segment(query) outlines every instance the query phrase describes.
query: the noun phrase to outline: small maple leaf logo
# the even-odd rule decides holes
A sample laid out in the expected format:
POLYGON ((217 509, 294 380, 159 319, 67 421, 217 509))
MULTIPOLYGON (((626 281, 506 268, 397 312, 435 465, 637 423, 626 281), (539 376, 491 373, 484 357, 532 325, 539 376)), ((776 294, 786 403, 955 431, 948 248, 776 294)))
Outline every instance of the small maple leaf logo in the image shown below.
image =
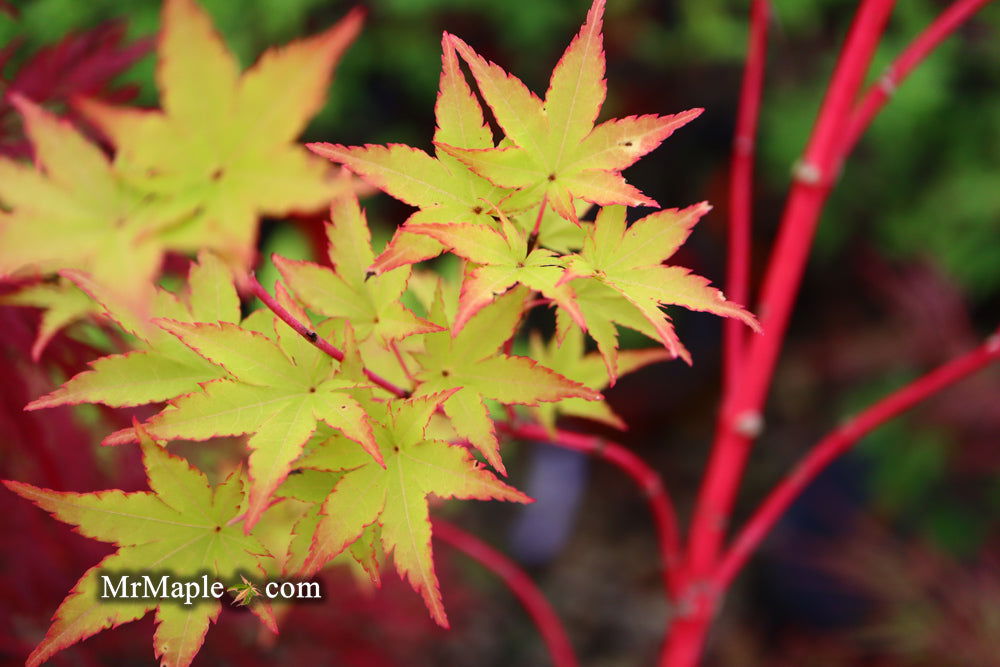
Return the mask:
POLYGON ((244 576, 241 575, 242 583, 236 585, 226 590, 235 594, 231 604, 238 606, 249 606, 255 598, 259 597, 260 592, 256 586, 244 576))

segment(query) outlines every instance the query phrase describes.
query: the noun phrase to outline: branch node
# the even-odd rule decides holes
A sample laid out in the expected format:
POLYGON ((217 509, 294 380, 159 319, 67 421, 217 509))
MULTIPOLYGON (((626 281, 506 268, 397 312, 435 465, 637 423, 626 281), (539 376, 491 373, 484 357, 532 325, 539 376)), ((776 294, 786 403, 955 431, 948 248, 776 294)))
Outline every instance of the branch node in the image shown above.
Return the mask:
POLYGON ((663 484, 659 476, 651 476, 646 481, 643 490, 647 498, 653 498, 662 494, 664 490, 663 484))
POLYGON ((895 76, 895 72, 893 67, 889 67, 879 79, 878 84, 879 89, 884 93, 886 97, 892 97, 898 89, 898 85, 895 76))
POLYGON ((733 423, 733 429, 737 434, 746 438, 754 439, 760 436, 764 427, 764 423, 763 418, 760 412, 755 410, 748 410, 737 415, 733 423))
POLYGON ((306 336, 309 340, 310 342, 315 343, 316 343, 318 339, 318 334, 314 331, 310 330, 306 332, 306 336))
POLYGON ((690 583, 686 588, 684 594, 677 599, 674 612, 675 618, 691 617, 705 611, 711 616, 715 615, 719 606, 719 597, 712 583, 704 580, 698 580, 690 583))
POLYGON ((793 180, 806 185, 817 185, 821 183, 823 175, 822 170, 816 165, 810 162, 803 160, 799 160, 793 166, 792 170, 793 180))

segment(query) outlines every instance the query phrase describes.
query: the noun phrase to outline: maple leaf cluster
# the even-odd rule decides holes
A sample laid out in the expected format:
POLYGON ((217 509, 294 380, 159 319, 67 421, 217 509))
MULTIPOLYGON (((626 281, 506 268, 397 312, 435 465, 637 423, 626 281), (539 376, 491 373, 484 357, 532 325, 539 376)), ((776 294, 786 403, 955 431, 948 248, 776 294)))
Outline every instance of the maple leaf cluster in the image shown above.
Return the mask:
POLYGON ((116 146, 113 161, 73 130, 21 99, 42 169, 0 161, 0 180, 8 173, 21 187, 0 185, 0 198, 9 208, 0 221, 0 272, 53 271, 82 290, 80 300, 105 314, 135 341, 129 351, 106 356, 26 408, 95 403, 116 408, 160 404, 163 408, 140 425, 108 434, 103 444, 142 447, 150 492, 70 494, 10 481, 8 487, 90 536, 120 548, 81 577, 28 662, 36 665, 71 643, 156 610, 155 651, 169 665, 189 665, 219 612, 218 601, 181 608, 164 604, 97 601, 97 570, 170 569, 178 578, 212 571, 273 630, 280 614, 253 592, 252 576, 312 576, 332 563, 347 564, 376 585, 386 558, 421 596, 438 624, 448 624, 433 563, 429 497, 531 502, 508 483, 494 416, 533 416, 551 431, 562 414, 625 427, 599 393, 623 374, 665 358, 690 358, 662 308, 670 304, 737 318, 756 328, 755 318, 686 269, 665 265, 709 206, 657 211, 628 225, 628 207, 657 205, 623 179, 621 172, 701 111, 610 120, 594 126, 606 94, 601 0, 596 1, 553 73, 544 101, 455 36, 444 35, 434 156, 409 146, 308 146, 416 209, 380 254, 373 249, 367 218, 352 190, 327 179, 328 166, 291 142, 319 105, 330 68, 358 27, 355 15, 322 35, 267 54, 242 77, 205 16, 190 0, 166 0, 160 44, 162 111, 135 111, 87 101, 81 107, 116 146), (326 264, 273 257, 282 281, 256 310, 241 302, 232 268, 251 265, 257 215, 331 202, 326 264), (155 441, 206 441, 244 437, 248 461, 213 490, 198 469, 168 453, 155 441), (184 289, 177 293, 151 287, 142 295, 121 289, 124 272, 151 280, 164 250, 199 251, 184 289), (547 341, 531 331, 527 357, 511 353, 531 308, 547 304, 556 309, 556 335, 547 341), (447 251, 463 260, 460 281, 412 266, 447 251), (618 325, 634 329, 661 343, 648 350, 618 351, 618 325), (505 136, 495 141, 462 62, 505 136), (45 217, 61 238, 39 244, 39 218, 45 217), (598 349, 587 353, 586 333, 598 349))
POLYGON ((667 116, 643 115, 595 123, 606 96, 605 63, 602 32, 604 1, 595 0, 584 24, 554 69, 543 101, 518 79, 482 57, 458 37, 445 33, 433 157, 414 147, 396 144, 349 147, 324 143, 308 144, 312 151, 342 165, 394 197, 417 208, 371 267, 379 273, 434 257, 446 249, 468 262, 455 324, 458 331, 472 315, 516 284, 524 285, 558 308, 560 341, 572 325, 588 332, 598 345, 612 385, 617 377, 618 338, 615 324, 627 327, 660 341, 673 356, 691 359, 660 306, 675 305, 739 319, 757 329, 756 320, 739 305, 727 301, 707 280, 678 267, 664 266, 701 216, 711 209, 707 204, 658 211, 626 227, 626 207, 659 205, 625 181, 622 172, 703 111, 698 108, 667 116), (478 101, 459 65, 463 60, 504 136, 496 141, 478 101), (581 214, 596 206, 601 207, 593 223, 582 221, 581 214))
MULTIPOLYGON (((321 210, 345 184, 329 168, 293 141, 322 105, 335 63, 360 29, 361 15, 355 11, 324 33, 265 53, 251 69, 242 73, 204 12, 191 0, 166 0, 157 47, 157 83, 163 108, 154 110, 117 107, 94 97, 74 98, 73 108, 113 144, 112 157, 67 121, 60 119, 31 100, 40 98, 30 80, 8 90, 6 96, 21 115, 36 158, 31 166, 0 155, 0 279, 35 280, 70 270, 86 272, 136 312, 144 313, 166 252, 188 253, 209 247, 222 255, 235 270, 244 271, 253 265, 259 216, 321 210)), ((93 304, 64 276, 56 281, 32 284, 6 301, 47 309, 35 351, 36 357, 57 330, 93 311, 93 304)), ((57 50, 48 58, 58 64, 65 60, 57 50)), ((74 93, 90 92, 85 85, 74 93)))

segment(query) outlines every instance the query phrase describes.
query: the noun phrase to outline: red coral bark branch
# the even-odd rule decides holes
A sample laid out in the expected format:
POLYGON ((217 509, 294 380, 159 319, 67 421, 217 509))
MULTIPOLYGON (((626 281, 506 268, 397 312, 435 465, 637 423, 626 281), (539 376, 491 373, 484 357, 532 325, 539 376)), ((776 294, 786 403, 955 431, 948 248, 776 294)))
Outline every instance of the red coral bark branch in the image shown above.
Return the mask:
POLYGON ((514 438, 545 442, 567 449, 588 453, 612 463, 629 476, 644 493, 652 513, 657 531, 658 541, 664 572, 664 584, 668 599, 673 599, 678 594, 680 585, 679 570, 681 552, 678 525, 675 509, 660 475, 633 452, 618 443, 601 438, 558 429, 553 438, 543 426, 535 424, 526 424, 514 427, 504 424, 498 424, 498 428, 514 438))
MULTIPOLYGON (((730 172, 728 241, 726 283, 727 299, 748 307, 751 253, 751 237, 753 201, 753 163, 766 60, 767 28, 771 10, 768 0, 753 0, 750 18, 750 36, 740 95, 730 172)), ((724 324, 723 395, 731 393, 736 385, 737 371, 741 361, 746 332, 743 323, 734 318, 726 318, 724 324)))
POLYGON ((526 573, 514 562, 473 535, 439 518, 433 518, 432 525, 434 538, 440 539, 478 562, 501 579, 522 604, 541 634, 555 667, 576 667, 578 663, 564 627, 545 596, 526 573))
MULTIPOLYGON (((872 85, 851 115, 841 153, 840 162, 846 159, 878 113, 891 98, 894 92, 905 80, 945 39, 949 37, 966 21, 991 0, 957 0, 939 15, 926 29, 913 40, 885 71, 876 84, 872 85)), ((840 170, 838 164, 834 171, 840 170)))
POLYGON ((980 346, 924 375, 871 406, 817 443, 770 493, 740 532, 723 559, 713 578, 713 586, 719 591, 724 591, 750 556, 788 508, 807 486, 834 460, 848 451, 867 434, 881 425, 951 385, 980 370, 1000 358, 1000 327, 996 332, 980 346))
POLYGON ((796 169, 796 179, 789 196, 777 240, 768 265, 759 312, 764 334, 750 341, 744 363, 740 369, 739 388, 723 405, 708 470, 699 495, 688 552, 690 574, 697 578, 707 577, 713 570, 738 485, 743 473, 751 444, 760 431, 761 412, 812 242, 816 225, 833 179, 828 170, 836 157, 853 101, 862 83, 893 6, 893 0, 864 0, 856 14, 803 159, 796 169))
POLYGON ((817 222, 833 181, 832 167, 836 162, 852 106, 862 84, 893 7, 894 0, 863 0, 856 12, 802 160, 798 164, 774 248, 769 259, 758 314, 765 334, 750 341, 738 371, 738 388, 724 399, 710 458, 693 517, 682 575, 685 587, 659 661, 671 667, 690 667, 698 662, 708 628, 716 611, 717 599, 709 584, 726 531, 729 517, 746 465, 751 445, 762 429, 762 410, 812 242, 817 222))

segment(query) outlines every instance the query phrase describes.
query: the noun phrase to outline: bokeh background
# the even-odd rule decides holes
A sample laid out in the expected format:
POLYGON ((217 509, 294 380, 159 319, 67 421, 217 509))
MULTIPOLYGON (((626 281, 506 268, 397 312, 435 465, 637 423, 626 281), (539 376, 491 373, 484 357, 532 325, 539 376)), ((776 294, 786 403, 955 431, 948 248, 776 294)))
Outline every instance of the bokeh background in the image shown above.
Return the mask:
MULTIPOLYGON (((768 407, 767 428, 756 450, 738 503, 738 524, 798 456, 838 421, 931 367, 969 348, 998 323, 1000 292, 1000 7, 988 6, 930 58, 897 93, 849 162, 825 212, 768 407)), ((795 506, 732 588, 713 633, 706 664, 731 666, 879 665, 885 666, 1000 665, 1000 372, 990 368, 879 430, 824 475, 795 506)), ((671 610, 662 598, 652 524, 639 491, 613 468, 530 442, 507 446, 511 481, 544 500, 529 509, 468 503, 441 511, 525 564, 563 618, 584 665, 651 665, 671 610)), ((715 206, 676 260, 721 284, 724 277, 727 166, 746 37, 747 2, 732 0, 611 0, 606 19, 609 94, 602 118, 705 107, 705 114, 628 172, 629 181, 666 206, 683 206, 708 198, 715 206)), ((417 597, 390 574, 382 591, 370 596, 336 573, 326 581, 327 601, 295 609, 276 644, 261 638, 252 619, 226 609, 196 665, 545 665, 542 643, 517 602, 487 571, 437 543, 438 569, 454 628, 448 633, 433 627, 417 597)), ((542 93, 552 66, 587 12, 584 0, 371 0, 365 30, 342 60, 326 106, 302 139, 354 143, 402 142, 429 149, 443 29, 454 32, 542 93)), ((86 350, 67 340, 37 366, 26 361, 35 314, 5 306, 0 309, 0 476, 36 483, 53 477, 68 491, 144 486, 134 451, 95 452, 93 430, 114 416, 87 409, 22 414, 19 407, 43 392, 86 350)), ((848 0, 774 0, 756 183, 753 271, 759 280, 797 155, 801 152, 854 6, 848 0)), ((719 393, 720 320, 680 310, 675 321, 696 362, 660 364, 623 379, 608 397, 632 428, 618 438, 664 473, 683 520, 689 515, 710 442, 719 393)), ((74 579, 105 552, 0 489, 0 664, 16 664, 31 650, 74 579)), ((53 46, 75 38, 69 57, 49 59, 58 75, 110 41, 134 57, 158 28, 158 0, 17 0, 0 3, 1 93, 53 46)), ((263 49, 327 27, 353 5, 331 0, 201 0, 230 46, 248 66, 263 49)), ((131 665, 152 663, 150 618, 90 639, 52 661, 64 665, 131 665)), ((911 0, 899 3, 873 68, 876 75, 948 2, 911 0)), ((261 254, 310 258, 320 221, 270 221, 262 227, 261 254)), ((153 57, 147 54, 116 79, 115 94, 154 106, 153 57)), ((386 239, 408 208, 379 194, 365 201, 378 238, 386 239)), ((15 155, 25 151, 16 115, 0 100, 0 150, 15 155)), ((61 112, 68 91, 56 89, 46 103, 61 112)))

